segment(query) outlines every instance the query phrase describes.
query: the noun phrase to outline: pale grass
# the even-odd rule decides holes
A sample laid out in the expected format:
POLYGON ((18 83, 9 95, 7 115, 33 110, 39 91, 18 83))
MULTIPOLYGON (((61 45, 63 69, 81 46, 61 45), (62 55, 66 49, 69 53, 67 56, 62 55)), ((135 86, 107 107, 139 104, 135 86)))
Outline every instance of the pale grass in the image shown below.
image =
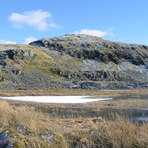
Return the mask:
POLYGON ((134 124, 133 124, 129 121, 122 118, 118 116, 117 116, 115 120, 115 122, 108 122, 107 126, 107 133, 109 137, 110 142, 114 148, 122 148, 120 147, 127 148, 146 148, 148 147, 148 124, 145 124, 141 126, 134 124))
POLYGON ((55 88, 30 88, 28 89, 12 89, 8 90, 2 89, 0 91, 0 96, 18 96, 35 95, 55 95, 59 96, 72 95, 89 95, 99 97, 113 97, 125 95, 131 96, 134 95, 147 95, 148 93, 148 89, 126 90, 92 90, 82 89, 84 90, 76 89, 71 89, 55 88))
POLYGON ((126 119, 122 118, 117 115, 111 118, 115 120, 105 120, 100 117, 96 118, 83 118, 63 119, 57 118, 53 119, 49 118, 48 114, 36 111, 35 108, 29 107, 18 107, 9 105, 9 103, 5 101, 0 101, 0 132, 8 130, 10 131, 9 137, 10 136, 9 140, 13 142, 15 148, 74 148, 75 145, 79 148, 83 147, 94 148, 98 148, 96 147, 103 148, 148 148, 148 124, 139 125, 131 122, 126 119), (55 135, 52 140, 43 140, 40 135, 45 135, 47 134, 55 135), (21 126, 27 127, 25 131, 20 131, 16 128, 21 126))

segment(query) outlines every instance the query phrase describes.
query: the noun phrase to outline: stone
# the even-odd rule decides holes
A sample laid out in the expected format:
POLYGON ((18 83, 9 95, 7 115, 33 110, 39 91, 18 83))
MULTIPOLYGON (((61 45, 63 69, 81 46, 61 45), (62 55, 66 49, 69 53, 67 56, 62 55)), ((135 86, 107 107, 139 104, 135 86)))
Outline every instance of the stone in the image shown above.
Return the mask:
POLYGON ((0 133, 0 148, 12 148, 13 147, 13 143, 8 141, 8 135, 9 131, 4 131, 6 132, 0 133))
POLYGON ((25 127, 27 126, 18 126, 17 129, 17 131, 21 132, 25 132, 27 128, 25 127))
POLYGON ((46 135, 41 135, 41 138, 44 140, 52 140, 54 136, 55 135, 48 134, 46 135))

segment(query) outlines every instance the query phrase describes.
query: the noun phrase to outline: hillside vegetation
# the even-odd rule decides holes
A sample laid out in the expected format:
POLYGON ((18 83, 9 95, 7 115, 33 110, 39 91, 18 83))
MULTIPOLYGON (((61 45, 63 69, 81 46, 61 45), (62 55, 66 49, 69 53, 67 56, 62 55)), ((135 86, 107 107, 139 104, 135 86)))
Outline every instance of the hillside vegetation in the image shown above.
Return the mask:
POLYGON ((148 88, 148 47, 143 45, 129 44, 125 44, 116 42, 112 42, 96 37, 85 35, 66 35, 59 37, 51 38, 47 38, 34 42, 29 45, 23 45, 15 44, 11 45, 3 44, 0 45, 0 88, 51 88, 49 87, 58 88, 67 88, 90 89, 125 89, 144 88, 148 88))

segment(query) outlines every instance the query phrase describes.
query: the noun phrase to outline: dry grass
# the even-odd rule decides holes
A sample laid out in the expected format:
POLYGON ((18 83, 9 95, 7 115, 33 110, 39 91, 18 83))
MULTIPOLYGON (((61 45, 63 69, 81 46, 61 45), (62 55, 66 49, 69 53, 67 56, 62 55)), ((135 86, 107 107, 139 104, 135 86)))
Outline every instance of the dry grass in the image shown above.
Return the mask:
POLYGON ((136 147, 146 148, 148 147, 148 143, 146 142, 148 139, 148 124, 143 125, 141 126, 132 124, 132 123, 120 117, 117 117, 115 120, 115 122, 109 122, 107 126, 107 131, 108 135, 110 138, 110 142, 111 142, 113 147, 118 148, 124 147, 127 148, 138 148, 136 147))
MULTIPOLYGON (((131 99, 133 100, 115 100, 107 101, 95 102, 84 104, 50 104, 36 103, 30 102, 12 101, 7 101, 13 106, 20 106, 29 107, 33 106, 36 110, 42 112, 46 114, 47 113, 50 118, 64 118, 62 119, 68 118, 68 119, 81 117, 88 118, 97 117, 110 118, 110 114, 114 114, 119 113, 117 114, 122 114, 121 110, 141 108, 148 108, 148 101, 146 100, 138 100, 140 99, 135 100, 131 99)), ((134 115, 134 112, 133 113, 134 115)))
MULTIPOLYGON (((82 89, 84 90, 76 89, 70 89, 48 88, 30 88, 28 89, 17 89, 19 90, 13 89, 9 90, 1 89, 0 92, 0 96, 17 96, 34 95, 63 95, 61 96, 70 95, 89 95, 99 97, 109 96, 114 97, 125 95, 128 95, 128 97, 134 95, 134 96, 143 95, 147 95, 148 93, 148 89, 131 90, 90 90, 82 89)), ((125 98, 128 99, 130 98, 125 98)))
POLYGON ((59 131, 62 131, 59 126, 58 126, 48 119, 46 118, 44 114, 37 112, 32 108, 20 107, 14 107, 10 106, 7 102, 3 101, 1 101, 0 106, 0 127, 3 127, 0 129, 2 133, 2 131, 9 130, 10 132, 10 140, 15 143, 15 145, 19 143, 20 144, 24 146, 22 147, 35 147, 33 148, 42 147, 52 147, 58 145, 62 145, 66 148, 64 136, 63 139, 59 140, 60 141, 56 140, 57 144, 54 143, 54 141, 52 142, 43 141, 40 136, 40 135, 44 134, 43 135, 49 134, 60 135, 59 131), (20 127, 24 127, 26 128, 22 131, 18 128, 22 128, 20 127))
POLYGON ((9 140, 13 142, 15 148, 73 148, 75 147, 80 148, 84 147, 89 148, 148 148, 148 124, 139 125, 131 122, 123 118, 118 115, 112 117, 113 121, 106 118, 101 118, 99 113, 104 109, 108 109, 107 114, 112 109, 139 108, 143 107, 148 108, 148 103, 147 99, 139 99, 141 95, 147 96, 148 90, 84 90, 62 89, 57 89, 51 88, 49 89, 42 89, 10 90, 0 90, 0 96, 13 96, 36 95, 92 95, 98 97, 116 97, 118 98, 127 97, 126 100, 121 99, 109 101, 105 101, 92 103, 82 104, 45 104, 31 103, 16 101, 0 101, 0 132, 8 130, 10 131, 9 140), (48 134, 53 135, 52 140, 42 139, 40 135, 46 135, 48 134), (25 129, 21 131, 21 127, 25 127, 25 129), (129 99, 134 97, 137 99, 129 99))
POLYGON ((82 118, 82 117, 70 119, 61 119, 59 118, 51 119, 47 113, 41 112, 36 111, 35 108, 28 107, 24 106, 20 107, 12 106, 6 101, 0 101, 0 132, 8 130, 10 131, 9 138, 10 141, 14 142, 14 148, 25 148, 23 147, 31 148, 68 148, 75 147, 82 148, 80 147, 97 148, 148 148, 148 124, 137 125, 129 121, 118 116, 118 115, 114 117, 114 120, 105 120, 100 117, 96 118, 82 118), (51 140, 43 139, 42 140, 41 135, 46 135, 48 134, 53 135, 53 137, 51 140), (21 127, 25 127, 22 131, 21 127))

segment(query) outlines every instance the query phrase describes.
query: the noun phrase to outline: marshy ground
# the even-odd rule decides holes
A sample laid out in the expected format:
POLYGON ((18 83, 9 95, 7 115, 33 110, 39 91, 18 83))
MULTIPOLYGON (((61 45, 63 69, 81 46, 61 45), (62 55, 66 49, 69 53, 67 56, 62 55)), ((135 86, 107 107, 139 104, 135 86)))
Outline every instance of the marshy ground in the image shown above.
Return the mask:
POLYGON ((14 96, 37 95, 90 95, 98 97, 111 97, 114 99, 107 101, 95 102, 83 104, 48 104, 27 102, 15 101, 0 101, 0 132, 9 131, 8 137, 9 141, 13 142, 15 148, 23 148, 27 147, 34 148, 76 148, 83 148, 81 147, 91 148, 148 148, 148 123, 144 122, 137 122, 131 119, 134 117, 143 117, 143 118, 148 116, 148 89, 136 90, 82 90, 60 89, 29 89, 23 90, 0 90, 0 96, 14 96))

